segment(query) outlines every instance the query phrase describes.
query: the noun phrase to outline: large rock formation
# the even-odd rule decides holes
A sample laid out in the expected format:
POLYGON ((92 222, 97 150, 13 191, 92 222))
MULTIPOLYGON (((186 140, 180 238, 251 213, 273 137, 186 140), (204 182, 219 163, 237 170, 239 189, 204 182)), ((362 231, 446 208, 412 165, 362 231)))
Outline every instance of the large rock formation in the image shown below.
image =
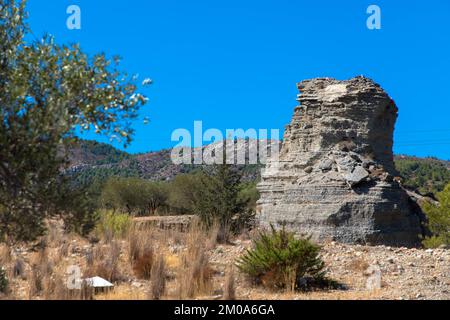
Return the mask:
POLYGON ((298 97, 300 105, 296 107, 291 122, 286 128, 278 161, 273 158, 262 175, 262 180, 258 186, 261 196, 259 203, 259 222, 266 227, 270 225, 278 226, 283 225, 299 234, 310 234, 317 240, 332 240, 350 243, 361 243, 399 245, 411 246, 417 244, 421 233, 421 211, 397 182, 392 153, 393 139, 393 132, 398 110, 393 100, 372 80, 362 77, 358 77, 347 81, 324 78, 303 81, 297 85, 301 93, 298 97))

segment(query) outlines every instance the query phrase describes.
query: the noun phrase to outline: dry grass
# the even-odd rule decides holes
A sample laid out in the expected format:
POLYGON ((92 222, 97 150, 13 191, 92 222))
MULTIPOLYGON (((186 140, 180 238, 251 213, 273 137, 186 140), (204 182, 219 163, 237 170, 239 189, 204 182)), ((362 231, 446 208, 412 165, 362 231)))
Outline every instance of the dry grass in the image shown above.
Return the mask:
POLYGON ((31 276, 29 279, 29 288, 28 295, 30 300, 34 298, 32 297, 38 296, 40 295, 43 289, 43 277, 40 271, 37 267, 33 267, 32 269, 31 276))
POLYGON ((45 284, 51 276, 54 268, 53 263, 49 259, 48 251, 46 246, 42 246, 37 253, 36 252, 32 259, 31 272, 31 276, 28 280, 29 286, 29 299, 32 299, 33 296, 38 296, 42 294, 45 288, 45 284))
POLYGON ((179 255, 174 254, 170 253, 166 253, 165 256, 165 261, 167 269, 173 270, 177 270, 180 266, 181 264, 181 260, 179 255))
POLYGON ((11 255, 11 250, 9 246, 0 244, 0 265, 4 265, 10 262, 12 258, 11 255))
POLYGON ((229 266, 227 271, 226 273, 226 277, 224 287, 223 299, 226 300, 235 300, 236 298, 235 278, 233 265, 229 266))
POLYGON ((209 264, 209 258, 206 252, 206 247, 211 243, 207 240, 212 238, 210 234, 205 234, 204 229, 197 225, 193 225, 190 229, 187 235, 187 250, 182 255, 182 262, 177 272, 177 297, 180 299, 192 298, 198 295, 210 295, 212 291, 212 279, 213 271, 209 264))
POLYGON ((151 274, 152 268, 154 261, 154 254, 152 249, 149 248, 144 251, 137 257, 133 263, 133 270, 135 275, 140 279, 147 279, 147 280, 151 278, 151 274))
POLYGON ((111 241, 108 245, 101 247, 96 248, 94 252, 92 257, 87 257, 87 269, 85 273, 87 277, 99 276, 111 282, 114 282, 123 280, 123 276, 120 270, 119 265, 119 261, 121 250, 120 245, 115 241, 111 241))
MULTIPOLYGON (((23 253, 14 253, 5 246, 0 246, 0 258, 8 262, 7 269, 13 277, 14 293, 19 298, 55 300, 88 299, 149 299, 209 297, 213 291, 213 270, 209 261, 209 251, 216 246, 219 230, 217 226, 207 230, 200 225, 194 224, 190 228, 182 230, 174 229, 161 229, 156 226, 131 227, 126 238, 120 237, 100 240, 97 244, 89 244, 88 240, 69 234, 64 234, 63 229, 56 225, 50 228, 48 234, 34 247, 35 253, 31 247, 23 253), (83 269, 82 278, 99 276, 113 283, 115 287, 114 291, 94 294, 88 287, 81 290, 69 290, 67 286, 67 266, 76 265, 83 269), (130 284, 123 281, 130 279, 130 284)), ((230 293, 230 298, 235 294, 230 293)))
POLYGON ((159 255, 156 260, 156 262, 151 271, 151 276, 150 280, 151 282, 150 295, 150 299, 155 300, 160 300, 163 295, 164 295, 166 286, 166 270, 164 257, 163 255, 159 255))
POLYGON ((369 266, 369 264, 365 259, 361 258, 356 258, 352 260, 348 265, 349 270, 356 272, 363 273, 369 266))
POLYGON ((128 238, 129 242, 129 246, 128 255, 130 263, 134 273, 138 278, 143 279, 150 279, 151 275, 151 270, 155 259, 154 254, 153 240, 152 237, 153 235, 149 228, 137 229, 139 228, 131 228, 128 238))
POLYGON ((124 284, 116 286, 113 290, 104 293, 100 293, 95 296, 95 300, 145 300, 146 296, 144 292, 138 290, 137 289, 129 285, 124 284))

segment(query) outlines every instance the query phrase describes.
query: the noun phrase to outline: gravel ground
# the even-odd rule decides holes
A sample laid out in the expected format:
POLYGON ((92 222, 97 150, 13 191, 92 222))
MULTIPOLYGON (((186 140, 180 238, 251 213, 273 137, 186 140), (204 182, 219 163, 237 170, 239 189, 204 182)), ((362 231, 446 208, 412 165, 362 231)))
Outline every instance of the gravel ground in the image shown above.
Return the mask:
MULTIPOLYGON (((442 299, 446 300, 450 299, 450 249, 422 249, 396 248, 381 246, 348 245, 331 242, 323 245, 322 257, 326 264, 329 277, 344 285, 345 289, 337 290, 319 291, 304 293, 275 293, 250 285, 243 275, 237 275, 237 297, 243 299, 442 299), (367 282, 371 275, 366 271, 370 268, 380 269, 381 277, 381 288, 367 286, 367 282)), ((251 246, 250 241, 237 241, 236 245, 218 246, 211 251, 211 261, 218 270, 224 271, 229 263, 234 260, 247 248, 251 246)))

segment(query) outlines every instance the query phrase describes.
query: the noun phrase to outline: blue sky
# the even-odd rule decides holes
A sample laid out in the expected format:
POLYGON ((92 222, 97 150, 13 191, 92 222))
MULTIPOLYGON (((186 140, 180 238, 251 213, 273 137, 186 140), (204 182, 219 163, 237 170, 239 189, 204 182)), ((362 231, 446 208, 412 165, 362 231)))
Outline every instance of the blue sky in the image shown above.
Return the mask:
POLYGON ((49 32, 61 43, 79 42, 88 53, 104 52, 111 56, 118 54, 123 57, 122 68, 130 73, 138 73, 142 78, 151 77, 155 83, 144 91, 151 100, 141 114, 152 119, 148 126, 136 120, 136 137, 127 152, 142 152, 172 147, 171 134, 175 128, 193 129, 193 120, 202 120, 204 128, 258 128, 282 128, 289 122, 296 103, 296 83, 304 79, 327 76, 344 79, 363 74, 374 79, 393 97, 399 108, 399 117, 396 128, 394 152, 450 159, 450 2, 445 0, 411 1, 350 0, 346 1, 260 0, 256 1, 230 0, 155 1, 151 0, 29 0, 30 24, 36 37, 49 32), (66 8, 73 3, 81 7, 82 30, 66 29, 66 8), (371 3, 381 7, 381 30, 369 30, 366 26, 366 9, 371 3))

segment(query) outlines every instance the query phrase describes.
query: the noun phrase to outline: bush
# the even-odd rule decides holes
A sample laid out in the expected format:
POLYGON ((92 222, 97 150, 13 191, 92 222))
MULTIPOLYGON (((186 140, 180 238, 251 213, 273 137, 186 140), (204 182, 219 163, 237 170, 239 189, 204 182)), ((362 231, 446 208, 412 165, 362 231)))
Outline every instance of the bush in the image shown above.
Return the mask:
POLYGON ((432 237, 427 237, 422 241, 425 247, 435 248, 443 245, 447 246, 450 245, 450 184, 448 184, 443 191, 438 194, 439 205, 428 202, 424 203, 423 209, 427 217, 428 222, 427 225, 432 234, 432 237))
POLYGON ((103 211, 99 213, 99 218, 98 222, 96 226, 96 231, 98 235, 102 235, 106 239, 119 238, 123 238, 127 236, 129 230, 132 224, 132 219, 128 214, 124 214, 114 213, 110 211, 103 211))
POLYGON ((257 183, 255 182, 249 182, 245 183, 241 183, 239 192, 238 196, 241 201, 241 202, 246 204, 248 210, 252 211, 256 211, 256 204, 260 196, 259 192, 256 187, 257 183))
POLYGON ((8 288, 8 280, 6 275, 6 271, 1 267, 0 268, 0 293, 6 293, 6 292, 8 288))
POLYGON ((311 283, 317 283, 323 281, 325 276, 324 265, 323 261, 319 258, 320 247, 310 242, 309 238, 304 238, 296 239, 293 233, 285 231, 284 227, 278 231, 272 226, 270 232, 260 232, 259 236, 254 240, 254 248, 247 250, 245 254, 238 259, 237 266, 240 270, 250 276, 251 278, 268 287, 277 288, 287 288, 293 290, 302 287, 301 283, 310 280, 311 283))

